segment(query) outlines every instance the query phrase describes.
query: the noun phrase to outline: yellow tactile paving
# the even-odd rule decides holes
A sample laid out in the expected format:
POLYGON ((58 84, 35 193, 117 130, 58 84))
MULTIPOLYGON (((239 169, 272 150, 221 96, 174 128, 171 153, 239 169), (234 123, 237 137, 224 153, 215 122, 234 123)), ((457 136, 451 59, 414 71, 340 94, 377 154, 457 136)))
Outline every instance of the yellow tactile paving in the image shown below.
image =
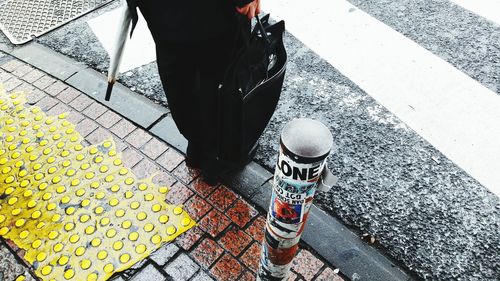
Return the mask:
POLYGON ((138 180, 123 164, 112 140, 107 140, 100 144, 85 148, 81 143, 83 139, 75 129, 75 125, 65 119, 65 113, 58 116, 48 116, 37 107, 24 108, 25 98, 21 92, 7 95, 0 83, 0 235, 11 240, 25 251, 25 259, 35 267, 35 274, 43 280, 107 280, 114 272, 125 270, 157 249, 164 243, 172 240, 195 224, 181 206, 173 206, 165 203, 167 188, 153 184, 150 179, 138 180))

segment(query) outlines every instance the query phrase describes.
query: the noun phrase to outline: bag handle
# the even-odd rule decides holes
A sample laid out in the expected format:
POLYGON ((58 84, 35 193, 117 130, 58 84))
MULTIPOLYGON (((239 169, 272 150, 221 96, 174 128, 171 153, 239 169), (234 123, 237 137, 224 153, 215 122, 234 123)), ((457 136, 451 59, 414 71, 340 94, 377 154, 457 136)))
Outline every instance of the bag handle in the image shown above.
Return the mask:
POLYGON ((261 21, 259 16, 257 15, 255 16, 257 23, 256 25, 258 26, 259 30, 263 37, 266 41, 269 45, 270 44, 270 40, 261 21))

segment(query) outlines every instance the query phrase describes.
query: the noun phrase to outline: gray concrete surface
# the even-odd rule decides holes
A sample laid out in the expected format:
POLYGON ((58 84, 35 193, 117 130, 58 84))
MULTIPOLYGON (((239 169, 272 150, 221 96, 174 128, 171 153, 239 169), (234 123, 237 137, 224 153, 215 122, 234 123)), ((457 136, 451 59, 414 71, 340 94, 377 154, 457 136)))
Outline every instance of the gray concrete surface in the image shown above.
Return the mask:
POLYGON ((4 281, 15 280, 20 276, 24 276, 26 281, 34 281, 36 280, 30 273, 27 267, 24 267, 9 250, 2 240, 0 243, 0 281, 4 281))
MULTIPOLYGON (((330 168, 340 177, 339 185, 327 193, 318 195, 317 204, 361 233, 369 233, 375 237, 377 245, 425 280, 500 280, 500 200, 455 165, 349 80, 291 35, 287 35, 286 41, 290 60, 282 97, 277 111, 261 140, 256 160, 272 171, 276 158, 279 132, 286 122, 296 117, 311 117, 324 122, 332 131, 337 148, 329 161, 330 168)), ((489 88, 499 93, 499 27, 446 1, 356 1, 352 2, 395 29, 435 53, 489 88)), ((105 55, 83 21, 77 21, 49 34, 37 41, 64 54, 83 62, 99 71, 107 68, 105 55)), ((122 78, 125 85, 134 86, 141 80, 141 88, 136 90, 157 101, 166 104, 153 66, 148 66, 122 78)), ((7 44, 0 34, 0 44, 7 44)))

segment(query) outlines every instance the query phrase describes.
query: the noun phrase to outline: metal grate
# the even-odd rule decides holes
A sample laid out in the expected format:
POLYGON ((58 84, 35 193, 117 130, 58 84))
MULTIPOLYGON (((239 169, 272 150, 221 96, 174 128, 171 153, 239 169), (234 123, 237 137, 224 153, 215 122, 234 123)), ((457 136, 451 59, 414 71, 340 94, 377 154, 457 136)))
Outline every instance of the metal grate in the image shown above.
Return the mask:
POLYGON ((13 44, 23 44, 60 26, 76 18, 100 7, 114 0, 9 0, 0 4, 0 29, 9 39, 13 44))

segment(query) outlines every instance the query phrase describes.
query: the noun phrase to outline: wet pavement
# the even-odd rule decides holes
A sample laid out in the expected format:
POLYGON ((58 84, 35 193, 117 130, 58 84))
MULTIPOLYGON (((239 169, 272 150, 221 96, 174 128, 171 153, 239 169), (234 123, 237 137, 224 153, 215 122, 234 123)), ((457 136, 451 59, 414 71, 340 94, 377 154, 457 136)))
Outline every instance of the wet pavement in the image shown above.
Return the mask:
MULTIPOLYGON (((36 138, 43 150, 29 143, 30 138, 24 138, 21 145, 32 154, 19 154, 16 146, 8 143, 16 141, 13 135, 6 136, 1 152, 9 157, 2 159, 2 173, 0 177, 7 185, 1 186, 7 197, 0 199, 7 203, 1 212, 0 276, 8 280, 33 280, 34 275, 45 281, 53 274, 70 279, 87 274, 87 280, 104 280, 110 276, 112 280, 253 280, 258 267, 265 222, 264 212, 254 207, 224 185, 208 186, 199 179, 199 171, 187 167, 182 154, 142 128, 62 81, 0 52, 0 79, 8 93, 17 92, 13 95, 1 94, 3 129, 13 133, 18 127, 38 129, 36 138), (170 225, 162 232, 172 235, 184 233, 172 242, 156 233, 163 223, 170 225), (30 181, 48 176, 52 184, 30 185, 30 181), (64 248, 75 255, 59 257, 58 253, 64 248), (15 207, 23 204, 34 208, 32 213, 15 207), (9 172, 13 169, 20 169, 17 182, 9 172), (44 228, 35 235, 27 226, 44 228), (108 186, 105 192, 93 192, 101 186, 108 186), (179 206, 186 210, 197 225, 188 218, 179 206), (155 212, 165 208, 171 212, 168 217, 164 212, 155 212), (20 192, 8 185, 20 185, 20 192), (67 246, 57 239, 69 239, 67 246), (108 203, 101 206, 95 204, 109 199, 108 203), (20 165, 19 157, 26 161, 26 165, 20 165), (32 221, 43 217, 45 223, 32 221), (80 162, 84 163, 74 169, 72 165, 80 162), (58 211, 58 205, 65 207, 62 213, 58 211), (148 223, 156 217, 160 223, 148 223), (176 222, 176 216, 181 215, 185 217, 176 222), (43 199, 25 201, 39 196, 43 199), (120 201, 114 196, 125 195, 120 201), (35 162, 45 160, 49 165, 35 162), (92 159, 92 165, 88 164, 87 158, 92 159), (11 158, 18 161, 11 165, 11 158), (123 180, 123 184, 115 184, 119 180, 123 180), (180 223, 173 228, 172 222, 180 223), (54 168, 58 162, 61 169, 54 168), (64 175, 59 173, 66 167, 64 175), (37 171, 33 178, 32 170, 37 171), (111 220, 108 216, 117 216, 111 220)), ((315 263, 295 262, 289 280, 343 280, 325 260, 309 250, 306 245, 301 245, 300 255, 315 263)), ((31 136, 27 128, 26 133, 20 132, 19 136, 31 136)))
MULTIPOLYGON (((376 245, 420 277, 429 280, 495 280, 499 274, 500 262, 497 258, 500 252, 500 200, 448 159, 341 73, 291 35, 287 34, 286 41, 289 61, 283 93, 277 110, 262 138, 255 160, 271 171, 274 167, 280 131, 286 122, 297 117, 310 117, 324 122, 332 131, 336 148, 329 161, 329 166, 340 179, 339 184, 329 192, 318 197, 317 204, 332 215, 338 217, 361 235, 365 233, 375 237, 376 245)), ((384 1, 350 1, 360 8, 421 45, 495 92, 500 93, 498 42, 496 34, 500 32, 500 27, 447 1, 427 1, 388 3, 384 1)), ((108 58, 83 18, 36 40, 60 53, 84 63, 101 72, 106 72, 108 58)), ((166 104, 154 63, 133 70, 120 77, 123 84, 159 103, 166 104)))

